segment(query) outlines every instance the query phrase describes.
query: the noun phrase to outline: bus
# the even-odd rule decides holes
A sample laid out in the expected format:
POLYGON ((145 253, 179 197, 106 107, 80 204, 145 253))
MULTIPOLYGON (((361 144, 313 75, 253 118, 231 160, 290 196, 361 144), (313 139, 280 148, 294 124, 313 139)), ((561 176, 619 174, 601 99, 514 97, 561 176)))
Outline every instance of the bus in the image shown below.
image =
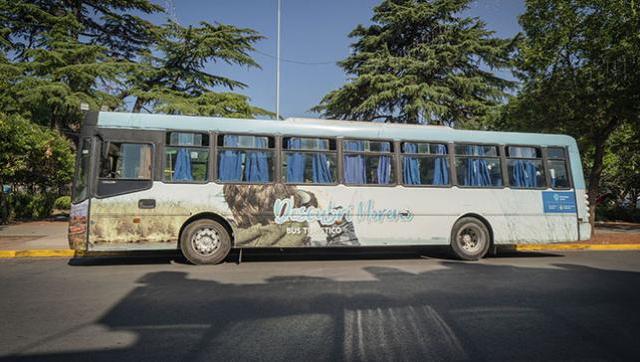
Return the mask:
POLYGON ((549 243, 589 239, 591 233, 583 172, 575 139, 564 135, 459 130, 441 126, 392 124, 334 120, 291 118, 284 120, 266 120, 103 112, 88 113, 81 130, 70 215, 69 242, 71 249, 87 251, 178 249, 193 264, 215 264, 224 260, 232 248, 361 247, 447 245, 460 260, 478 260, 493 248, 502 244, 549 243))

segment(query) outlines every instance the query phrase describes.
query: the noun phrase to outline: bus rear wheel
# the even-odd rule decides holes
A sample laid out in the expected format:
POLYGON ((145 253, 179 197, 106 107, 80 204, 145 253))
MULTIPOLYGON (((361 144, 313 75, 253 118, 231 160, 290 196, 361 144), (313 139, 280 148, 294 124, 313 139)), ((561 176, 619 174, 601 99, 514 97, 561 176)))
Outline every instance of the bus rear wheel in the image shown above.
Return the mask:
POLYGON ((224 226, 217 222, 209 219, 201 219, 192 222, 185 227, 181 236, 180 241, 181 251, 188 261, 196 265, 207 264, 217 264, 223 261, 228 254, 231 248, 231 241, 230 236, 224 226))
POLYGON ((486 255, 490 247, 490 234, 486 225, 475 217, 463 217, 456 222, 452 228, 451 241, 451 248, 456 257, 462 260, 476 260, 480 259, 486 255))

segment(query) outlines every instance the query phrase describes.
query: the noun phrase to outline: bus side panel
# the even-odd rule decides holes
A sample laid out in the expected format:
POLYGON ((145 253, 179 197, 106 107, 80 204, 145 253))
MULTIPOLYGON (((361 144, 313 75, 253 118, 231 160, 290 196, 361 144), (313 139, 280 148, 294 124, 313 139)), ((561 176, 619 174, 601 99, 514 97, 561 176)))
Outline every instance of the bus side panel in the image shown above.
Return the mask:
POLYGON ((167 184, 160 182, 154 182, 151 189, 105 198, 94 198, 91 203, 91 223, 89 233, 89 250, 164 249, 176 249, 180 228, 191 216, 201 212, 214 212, 222 216, 228 214, 228 210, 221 195, 222 188, 204 184, 167 184), (155 208, 139 208, 139 200, 155 200, 155 208))
MULTIPOLYGON (((155 181, 151 189, 113 197, 92 200, 90 214, 89 248, 95 250, 176 248, 180 229, 189 218, 199 213, 210 212, 229 220, 234 227, 234 247, 297 247, 399 245, 448 245, 452 227, 458 218, 468 214, 476 214, 487 220, 492 228, 496 243, 540 243, 575 240, 577 236, 576 214, 550 209, 543 199, 543 193, 552 191, 496 189, 429 188, 396 186, 384 187, 314 186, 272 184, 268 185, 170 184, 155 181), (141 199, 154 199, 156 207, 151 209, 140 208, 138 204, 141 199)), ((554 192, 564 197, 574 191, 554 192)))

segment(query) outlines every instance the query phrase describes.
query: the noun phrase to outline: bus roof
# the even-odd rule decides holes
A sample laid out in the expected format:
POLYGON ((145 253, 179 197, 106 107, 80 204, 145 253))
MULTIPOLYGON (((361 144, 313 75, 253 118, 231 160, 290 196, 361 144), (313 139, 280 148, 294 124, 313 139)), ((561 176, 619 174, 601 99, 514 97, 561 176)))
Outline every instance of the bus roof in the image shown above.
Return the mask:
POLYGON ((110 112, 99 112, 97 123, 98 128, 107 128, 153 130, 174 130, 207 131, 306 136, 315 136, 397 140, 461 142, 556 146, 569 146, 571 152, 577 152, 577 146, 574 139, 567 135, 466 130, 458 130, 443 126, 434 126, 331 120, 303 118, 288 118, 284 120, 264 120, 153 114, 110 112))

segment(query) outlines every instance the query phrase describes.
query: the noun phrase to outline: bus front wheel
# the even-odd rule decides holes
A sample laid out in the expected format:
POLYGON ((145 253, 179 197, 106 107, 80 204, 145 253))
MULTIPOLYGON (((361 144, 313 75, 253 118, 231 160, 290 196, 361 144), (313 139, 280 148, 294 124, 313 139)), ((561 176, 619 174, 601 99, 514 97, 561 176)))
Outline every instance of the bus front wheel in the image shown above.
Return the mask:
POLYGON ((196 265, 205 264, 217 264, 223 261, 228 254, 231 248, 231 241, 230 236, 224 226, 214 220, 206 219, 200 219, 192 222, 186 226, 182 233, 180 243, 181 251, 188 261, 196 265))
POLYGON ((452 228, 451 241, 451 248, 456 257, 462 260, 476 260, 480 259, 486 255, 490 246, 490 234, 486 225, 475 217, 463 217, 456 222, 452 228))

